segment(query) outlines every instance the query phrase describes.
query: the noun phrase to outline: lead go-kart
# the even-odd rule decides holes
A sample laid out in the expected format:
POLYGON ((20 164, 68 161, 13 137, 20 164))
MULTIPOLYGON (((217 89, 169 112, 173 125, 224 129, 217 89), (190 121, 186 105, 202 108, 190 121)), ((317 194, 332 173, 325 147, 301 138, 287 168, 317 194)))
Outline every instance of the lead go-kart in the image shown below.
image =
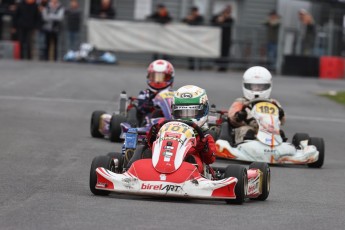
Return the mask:
POLYGON ((107 137, 112 142, 122 142, 124 138, 124 133, 126 133, 129 129, 134 127, 139 128, 140 131, 145 132, 149 130, 150 128, 157 120, 159 118, 171 119, 171 104, 173 96, 173 91, 162 91, 155 96, 152 101, 155 108, 154 112, 147 114, 140 122, 138 119, 138 114, 136 106, 137 98, 133 97, 127 98, 126 92, 122 92, 120 96, 119 109, 118 113, 108 113, 104 111, 94 111, 91 116, 90 128, 91 136, 95 138, 102 138, 107 137))
POLYGON ((187 160, 186 156, 189 149, 197 144, 196 134, 203 140, 204 135, 200 127, 191 122, 173 120, 164 122, 153 143, 151 156, 141 158, 135 161, 127 168, 123 163, 123 153, 109 153, 108 155, 95 157, 92 162, 90 172, 90 189, 93 194, 103 196, 109 195, 111 192, 125 194, 131 194, 148 196, 192 198, 205 199, 221 199, 229 203, 242 204, 246 198, 257 200, 266 200, 270 191, 270 169, 267 163, 254 163, 250 165, 248 171, 244 166, 238 165, 229 165, 224 168, 213 168, 205 164, 202 175, 193 162, 187 160))
POLYGON ((272 164, 293 164, 306 165, 312 168, 321 168, 324 161, 324 138, 312 137, 305 133, 296 133, 292 139, 292 143, 283 142, 281 135, 278 108, 270 99, 253 99, 245 104, 244 108, 256 121, 258 125, 258 131, 254 140, 245 140, 244 142, 237 144, 234 143, 234 132, 227 122, 223 122, 220 128, 218 140, 216 142, 216 153, 217 157, 235 160, 251 162, 264 162, 272 164))

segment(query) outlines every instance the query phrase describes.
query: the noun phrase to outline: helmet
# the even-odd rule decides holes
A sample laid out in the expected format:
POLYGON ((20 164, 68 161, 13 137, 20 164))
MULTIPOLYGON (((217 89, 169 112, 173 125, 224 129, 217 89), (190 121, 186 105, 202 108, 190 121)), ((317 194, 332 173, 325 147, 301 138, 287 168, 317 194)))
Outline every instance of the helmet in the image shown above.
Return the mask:
POLYGON ((172 86, 174 79, 174 69, 173 65, 169 62, 165 60, 156 60, 150 64, 147 71, 148 71, 147 78, 147 83, 151 91, 156 92, 167 88, 172 86))
POLYGON ((251 100, 255 98, 263 98, 267 99, 271 96, 270 95, 272 88, 272 76, 270 72, 265 68, 260 66, 254 66, 245 71, 244 75, 243 76, 243 94, 246 99, 251 100))
POLYGON ((180 88, 174 92, 174 96, 172 104, 172 114, 175 119, 179 119, 184 120, 191 121, 195 123, 200 127, 204 125, 208 118, 209 107, 208 98, 205 90, 199 87, 192 85, 187 85, 180 88))

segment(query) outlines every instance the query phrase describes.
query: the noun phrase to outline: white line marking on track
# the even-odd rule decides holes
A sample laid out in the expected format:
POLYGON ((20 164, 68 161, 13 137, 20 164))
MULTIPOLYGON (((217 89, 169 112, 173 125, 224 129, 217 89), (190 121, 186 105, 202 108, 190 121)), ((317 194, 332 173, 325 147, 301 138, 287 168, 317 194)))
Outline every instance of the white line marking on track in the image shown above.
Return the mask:
POLYGON ((41 97, 37 97, 13 96, 0 96, 0 100, 28 100, 33 101, 52 102, 57 102, 72 103, 76 103, 95 104, 103 104, 114 103, 116 106, 117 102, 116 101, 112 102, 111 101, 97 100, 82 100, 78 99, 60 98, 49 98, 45 97, 45 98, 41 97))
MULTIPOLYGON (((0 94, 0 100, 28 100, 33 101, 52 102, 73 103, 95 104, 106 104, 113 103, 113 106, 117 106, 118 102, 116 101, 91 100, 70 99, 68 98, 52 98, 34 97, 14 96, 1 96, 0 94)), ((290 120, 314 121, 325 122, 332 122, 345 123, 345 119, 339 118, 314 117, 301 116, 293 115, 287 115, 287 119, 290 120)))
POLYGON ((310 117, 302 116, 288 115, 287 118, 288 120, 292 119, 290 120, 295 120, 312 121, 318 121, 327 122, 325 121, 330 122, 336 122, 345 123, 345 119, 338 118, 334 118, 318 117, 310 117))

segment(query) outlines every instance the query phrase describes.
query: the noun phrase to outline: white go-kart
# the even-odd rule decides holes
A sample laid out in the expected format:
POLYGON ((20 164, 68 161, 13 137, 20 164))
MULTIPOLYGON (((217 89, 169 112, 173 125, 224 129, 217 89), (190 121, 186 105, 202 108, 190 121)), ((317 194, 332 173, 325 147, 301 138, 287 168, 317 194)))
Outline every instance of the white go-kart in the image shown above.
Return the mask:
POLYGON ((292 143, 283 142, 280 132, 280 124, 278 108, 271 100, 265 99, 254 99, 246 104, 245 109, 256 121, 258 125, 258 131, 254 140, 246 140, 243 142, 238 144, 234 144, 234 133, 227 122, 222 123, 218 140, 216 142, 216 153, 217 157, 250 162, 266 162, 272 164, 293 164, 306 165, 312 168, 321 168, 324 161, 324 138, 312 137, 305 133, 297 133, 293 136, 292 143))

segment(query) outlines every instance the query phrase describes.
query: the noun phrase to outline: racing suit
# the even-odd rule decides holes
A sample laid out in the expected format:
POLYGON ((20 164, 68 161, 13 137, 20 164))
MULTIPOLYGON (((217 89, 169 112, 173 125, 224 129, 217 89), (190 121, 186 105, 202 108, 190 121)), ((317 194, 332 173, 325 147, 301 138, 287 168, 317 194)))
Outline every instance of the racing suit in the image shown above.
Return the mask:
MULTIPOLYGON (((258 125, 254 118, 248 113, 250 110, 249 108, 245 108, 245 102, 248 102, 249 100, 243 97, 241 98, 237 98, 233 103, 229 109, 228 114, 228 120, 231 127, 234 127, 235 141, 234 139, 235 144, 241 143, 246 139, 255 139, 255 136, 258 130, 258 125)), ((277 100, 271 99, 273 104, 274 104, 278 107, 279 111, 279 118, 282 126, 285 122, 285 115, 284 111, 281 107, 280 103, 277 100)), ((281 135, 284 141, 287 139, 283 131, 281 131, 281 135)))
POLYGON ((158 94, 165 91, 171 91, 171 88, 167 88, 157 92, 154 92, 149 89, 144 90, 140 91, 140 92, 137 98, 138 103, 137 108, 137 117, 139 121, 140 124, 142 124, 143 120, 146 115, 151 114, 151 118, 160 117, 165 117, 160 109, 156 110, 155 106, 154 105, 153 100, 157 94, 158 94))
MULTIPOLYGON (((216 152, 215 142, 213 138, 210 134, 207 134, 207 128, 205 132, 205 134, 203 139, 201 139, 200 136, 196 136, 197 142, 196 140, 197 145, 190 148, 186 156, 186 159, 188 159, 188 162, 196 164, 199 171, 202 175, 204 169, 203 164, 204 163, 208 165, 213 163, 215 160, 215 150, 216 152)), ((147 140, 149 148, 152 150, 152 146, 154 141, 156 140, 158 132, 162 125, 162 122, 166 119, 161 119, 159 123, 153 125, 147 134, 147 140)))

